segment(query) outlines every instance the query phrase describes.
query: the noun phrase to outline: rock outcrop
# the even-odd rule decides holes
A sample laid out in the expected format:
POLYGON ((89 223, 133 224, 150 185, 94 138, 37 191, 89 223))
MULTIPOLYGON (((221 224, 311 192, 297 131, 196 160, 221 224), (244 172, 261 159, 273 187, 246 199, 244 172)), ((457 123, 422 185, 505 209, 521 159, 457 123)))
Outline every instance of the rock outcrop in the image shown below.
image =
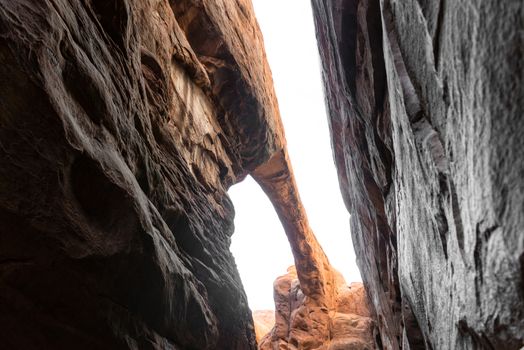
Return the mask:
POLYGON ((524 3, 519 0, 498 1, 354 0, 312 1, 323 72, 335 160, 338 170, 341 190, 351 217, 352 234, 359 266, 376 315, 383 349, 520 349, 524 344, 524 172, 523 139, 521 135, 524 131, 523 33, 524 3))
MULTIPOLYGON (((335 271, 336 298, 334 304, 329 308, 325 305, 320 305, 314 300, 305 295, 301 288, 301 283, 298 279, 295 268, 291 267, 286 275, 280 276, 274 283, 275 312, 274 325, 271 331, 264 336, 259 342, 259 350, 285 349, 292 350, 298 349, 303 350, 315 349, 322 350, 342 350, 346 349, 371 350, 376 348, 374 333, 376 329, 369 309, 367 295, 361 283, 353 283, 348 286, 341 275, 335 271)), ((265 319, 255 314, 255 325, 264 323, 265 319)))
MULTIPOLYGON (((259 166, 251 173, 270 199, 279 217, 291 247, 296 267, 291 273, 276 280, 274 296, 276 310, 275 314, 276 322, 271 334, 260 341, 259 349, 264 350, 278 349, 317 350, 330 350, 343 349, 347 346, 359 349, 370 349, 374 347, 373 335, 375 323, 369 316, 363 320, 357 315, 358 320, 346 319, 355 315, 348 316, 338 311, 340 307, 341 289, 346 286, 340 274, 334 270, 310 227, 304 207, 301 201, 286 148, 276 152, 267 162, 259 166)), ((359 301, 365 304, 365 300, 359 301)))
POLYGON ((252 312, 257 342, 259 345, 262 338, 271 331, 275 323, 275 310, 256 310, 252 312))
POLYGON ((285 144, 271 77, 251 3, 247 0, 70 0, 0 0, 0 334, 2 349, 254 349, 256 345, 251 315, 229 247, 234 210, 225 190, 277 154, 285 154, 285 144))

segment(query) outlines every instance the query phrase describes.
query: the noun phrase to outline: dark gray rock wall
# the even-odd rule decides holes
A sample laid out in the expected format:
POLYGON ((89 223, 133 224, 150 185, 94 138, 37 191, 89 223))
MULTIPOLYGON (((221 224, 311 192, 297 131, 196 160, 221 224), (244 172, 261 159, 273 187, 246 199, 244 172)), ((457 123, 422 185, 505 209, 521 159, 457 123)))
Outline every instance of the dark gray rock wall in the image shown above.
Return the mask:
POLYGON ((375 310, 384 349, 518 349, 524 345, 524 159, 522 151, 524 144, 523 32, 524 4, 520 1, 469 1, 313 0, 313 5, 335 156, 342 192, 351 215, 352 234, 359 266, 375 310))

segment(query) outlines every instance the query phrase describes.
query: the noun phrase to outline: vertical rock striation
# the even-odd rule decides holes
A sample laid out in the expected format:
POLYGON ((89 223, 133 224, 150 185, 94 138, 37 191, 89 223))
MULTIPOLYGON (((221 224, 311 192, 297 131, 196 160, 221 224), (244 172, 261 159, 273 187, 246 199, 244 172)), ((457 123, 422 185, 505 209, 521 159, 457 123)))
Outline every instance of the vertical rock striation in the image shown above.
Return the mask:
POLYGON ((251 315, 229 247, 233 226, 233 208, 225 190, 284 148, 277 103, 260 33, 249 0, 200 1, 196 0, 0 0, 0 339, 5 349, 254 349, 256 345, 251 315))
POLYGON ((335 160, 346 205, 351 214, 352 233, 359 266, 377 318, 384 349, 520 349, 524 344, 524 206, 524 141, 520 134, 524 132, 523 41, 524 4, 519 0, 478 2, 407 0, 312 0, 323 72, 335 160))

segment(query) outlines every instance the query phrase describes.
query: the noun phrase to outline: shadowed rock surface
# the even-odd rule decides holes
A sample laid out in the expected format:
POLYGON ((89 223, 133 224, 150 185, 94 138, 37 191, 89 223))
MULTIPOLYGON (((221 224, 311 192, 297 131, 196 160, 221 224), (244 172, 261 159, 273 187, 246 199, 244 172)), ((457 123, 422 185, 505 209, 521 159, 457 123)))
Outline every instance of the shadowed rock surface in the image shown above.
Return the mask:
POLYGON ((524 162, 522 64, 523 3, 517 0, 480 2, 364 0, 313 1, 336 161, 345 202, 352 215, 352 228, 359 264, 373 306, 371 312, 364 307, 362 287, 346 287, 334 271, 311 230, 295 184, 263 44, 249 0, 0 0, 0 340, 6 349, 254 349, 256 345, 253 322, 229 247, 234 211, 226 189, 251 173, 269 196, 283 224, 298 267, 275 283, 277 310, 275 327, 261 343, 300 349, 382 347, 388 349, 518 349, 524 345, 524 162), (373 334, 375 316, 381 336, 373 334))
POLYGON ((382 346, 386 349, 520 349, 524 344, 524 157, 522 151, 524 147, 523 31, 524 5, 520 0, 498 1, 352 0, 312 1, 325 86, 334 153, 342 193, 351 216, 351 228, 359 267, 369 293, 380 331, 382 346))
POLYGON ((314 319, 322 326, 318 341, 329 339, 329 313, 336 311, 338 292, 337 276, 311 230, 294 179, 262 40, 249 0, 183 1, 151 0, 42 0, 0 0, 0 265, 0 340, 8 349, 255 349, 256 343, 252 319, 229 246, 234 212, 226 189, 251 173, 269 196, 283 224, 295 258, 303 303, 316 308, 314 319))
POLYGON ((233 226, 233 208, 225 190, 285 146, 271 76, 250 1, 84 0, 1 0, 0 11, 0 340, 4 349, 254 349, 256 345, 251 315, 229 247, 233 226))

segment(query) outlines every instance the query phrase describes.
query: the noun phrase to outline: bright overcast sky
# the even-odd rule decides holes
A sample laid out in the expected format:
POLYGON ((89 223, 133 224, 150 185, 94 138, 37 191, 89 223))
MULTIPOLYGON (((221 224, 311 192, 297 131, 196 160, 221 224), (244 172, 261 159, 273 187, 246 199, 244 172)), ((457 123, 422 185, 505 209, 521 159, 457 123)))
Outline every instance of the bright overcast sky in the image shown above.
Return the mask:
MULTIPOLYGON (((331 150, 312 15, 309 0, 253 0, 256 15, 264 37, 266 51, 271 68, 292 162, 300 194, 305 206, 311 226, 334 267, 342 272, 348 282, 361 280, 356 263, 350 235, 349 218, 341 197, 331 150)), ((272 205, 253 179, 248 178, 228 191, 235 205, 235 231, 231 246, 248 298, 252 310, 273 309, 273 281, 286 272, 287 267, 294 264, 288 241, 272 205)))

